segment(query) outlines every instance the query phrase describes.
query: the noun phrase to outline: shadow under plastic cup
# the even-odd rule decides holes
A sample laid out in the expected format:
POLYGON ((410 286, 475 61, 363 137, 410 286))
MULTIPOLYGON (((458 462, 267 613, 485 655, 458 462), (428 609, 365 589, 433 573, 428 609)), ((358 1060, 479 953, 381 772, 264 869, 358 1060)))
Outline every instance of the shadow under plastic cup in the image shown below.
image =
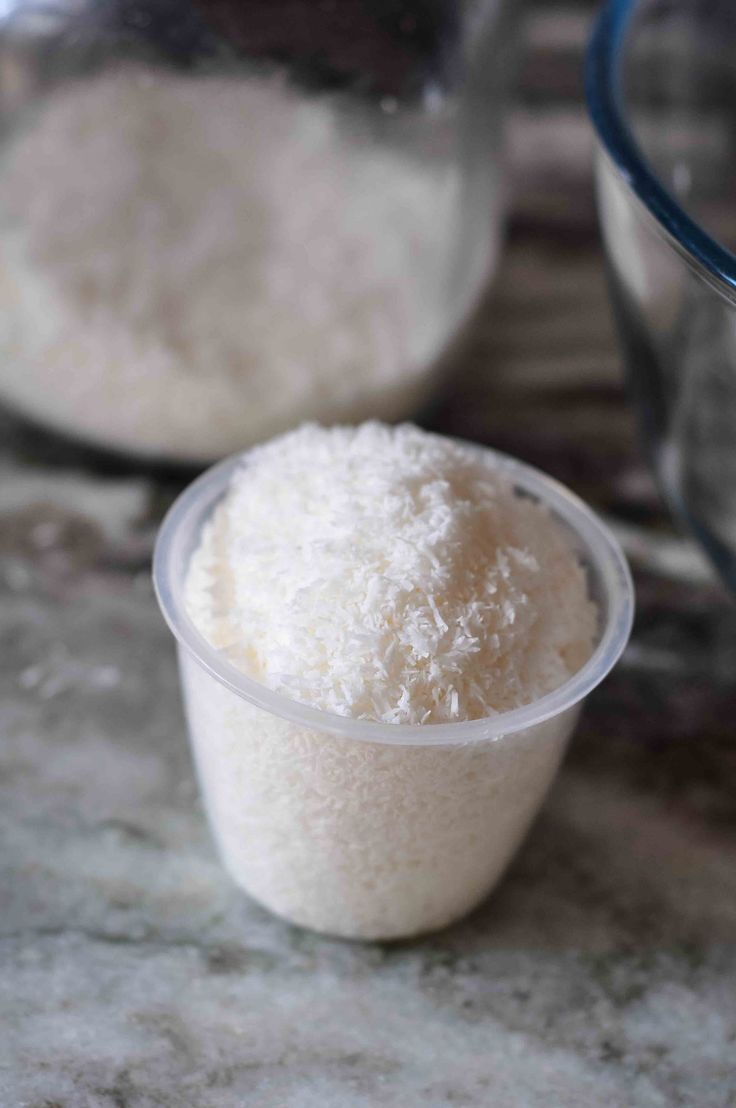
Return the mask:
POLYGON ((520 492, 545 504, 567 534, 586 569, 590 594, 599 609, 598 639, 591 658, 567 683, 532 704, 485 719, 448 724, 398 725, 341 717, 297 702, 246 677, 203 638, 186 613, 184 592, 189 563, 204 525, 227 490, 233 471, 247 460, 247 453, 211 468, 181 494, 162 523, 154 556, 154 583, 163 615, 177 640, 180 672, 190 737, 209 821, 224 865, 236 883, 263 905, 292 923, 337 936, 367 939, 393 939, 438 929, 466 914, 492 890, 527 831, 558 768, 585 696, 606 677, 627 644, 633 617, 633 588, 625 558, 609 530, 576 496, 535 469, 489 450, 481 450, 520 492))

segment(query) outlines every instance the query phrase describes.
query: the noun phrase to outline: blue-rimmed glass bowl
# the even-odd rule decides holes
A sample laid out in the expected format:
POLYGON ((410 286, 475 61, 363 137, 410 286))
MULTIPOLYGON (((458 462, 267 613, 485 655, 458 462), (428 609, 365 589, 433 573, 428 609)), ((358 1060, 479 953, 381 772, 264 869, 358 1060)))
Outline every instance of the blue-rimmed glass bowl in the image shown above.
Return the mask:
POLYGON ((598 140, 596 166, 599 211, 615 311, 620 327, 630 380, 654 466, 667 500, 694 532, 731 588, 736 589, 736 8, 733 0, 611 0, 596 25, 587 60, 587 97, 598 140))

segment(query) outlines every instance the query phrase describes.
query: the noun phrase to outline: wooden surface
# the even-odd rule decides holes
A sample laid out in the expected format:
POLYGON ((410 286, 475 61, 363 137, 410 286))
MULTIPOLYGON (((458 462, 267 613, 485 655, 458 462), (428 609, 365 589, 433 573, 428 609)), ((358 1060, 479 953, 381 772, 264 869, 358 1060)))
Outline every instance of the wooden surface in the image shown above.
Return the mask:
POLYGON ((506 257, 473 336, 425 423, 514 453, 566 481, 609 519, 630 552, 640 605, 633 640, 618 670, 592 697, 562 774, 540 820, 500 890, 468 921, 428 941, 388 946, 332 943, 280 925, 231 888, 216 862, 198 804, 181 718, 172 644, 150 594, 149 560, 157 522, 182 480, 123 468, 3 417, 0 462, 0 718, 2 722, 1 992, 0 1103, 5 1108, 145 1108, 166 1105, 344 1108, 469 1106, 503 1108, 695 1105, 720 1108, 736 1104, 736 686, 736 611, 689 540, 677 533, 664 513, 637 444, 607 304, 590 175, 591 138, 580 99, 579 66, 591 6, 532 8, 520 103, 511 126, 515 160, 514 200, 506 257))

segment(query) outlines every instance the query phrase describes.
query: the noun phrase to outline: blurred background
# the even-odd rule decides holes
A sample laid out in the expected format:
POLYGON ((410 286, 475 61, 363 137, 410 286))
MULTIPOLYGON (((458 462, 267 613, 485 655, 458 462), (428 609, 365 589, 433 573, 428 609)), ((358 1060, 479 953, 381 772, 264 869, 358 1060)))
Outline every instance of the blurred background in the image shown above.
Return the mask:
POLYGON ((10 1065, 5 1104, 150 1104, 187 1080, 197 1103, 306 1103, 304 1066, 317 1067, 324 1104, 393 1104, 379 1078, 387 1051, 406 1104, 486 1104, 502 1067, 492 1043, 523 1042, 525 1091, 503 1103, 542 1104, 553 1071, 561 1104, 731 1103, 735 981, 736 611, 698 546, 671 521, 646 463, 611 315, 595 206, 592 127, 584 107, 582 62, 597 6, 584 0, 451 3, 201 3, 21 5, 8 11, 1 50, 0 245, 0 713, 4 842, 1 880, 10 1065), (501 891, 465 924, 406 948, 351 948, 294 932, 232 893, 212 856, 189 767, 170 640, 152 599, 149 555, 165 507, 202 465, 306 419, 349 420, 403 419, 504 450, 560 478, 605 516, 629 554, 639 595, 636 632, 619 668, 593 696, 546 811, 501 891), (307 1007, 297 982, 322 982, 338 1012, 359 998, 353 1068, 301 1032, 307 1007), (285 1000, 268 1027, 281 1059, 272 1098, 255 1071, 269 1050, 237 1032, 237 1013, 277 993, 285 1000), (422 1066, 379 1035, 386 1004, 428 1043, 422 1066), (479 1036, 461 1068, 445 1036, 471 1013, 479 1036))

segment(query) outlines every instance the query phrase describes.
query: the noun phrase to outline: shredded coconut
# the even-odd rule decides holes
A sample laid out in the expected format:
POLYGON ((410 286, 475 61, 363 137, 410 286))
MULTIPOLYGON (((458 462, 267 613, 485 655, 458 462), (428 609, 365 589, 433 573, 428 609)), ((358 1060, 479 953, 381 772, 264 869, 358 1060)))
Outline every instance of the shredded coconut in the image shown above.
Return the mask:
POLYGON ((24 116, 22 127, 5 144, 0 182, 0 391, 19 408, 51 424, 119 449, 204 460, 232 452, 309 419, 354 421, 374 416, 393 421, 409 413, 426 393, 432 366, 489 272, 494 244, 489 241, 482 264, 467 264, 461 280, 451 278, 463 202, 460 164, 455 156, 416 150, 384 140, 334 98, 299 95, 274 78, 184 77, 127 68, 67 86, 24 116))
POLYGON ((480 451, 406 425, 394 429, 370 422, 355 429, 305 426, 250 452, 209 525, 191 565, 187 594, 189 612, 197 627, 239 667, 265 685, 298 701, 345 716, 394 723, 437 723, 481 718, 528 704, 565 682, 589 658, 596 629, 596 611, 588 596, 585 573, 561 529, 542 504, 517 495, 507 478, 480 451))
MULTIPOLYGON (((580 565, 562 529, 539 503, 518 496, 486 453, 406 426, 393 429, 372 422, 355 429, 308 426, 249 452, 206 528, 190 564, 185 590, 188 611, 201 632, 249 675, 308 704, 345 715, 400 723, 466 720, 525 704, 560 684, 588 659, 597 621, 580 565)), ((236 882, 265 905, 294 923, 350 938, 397 938, 441 927, 471 909, 493 886, 525 833, 559 764, 578 706, 518 733, 468 743, 411 745, 367 740, 306 727, 257 707, 218 681, 185 649, 179 656, 190 731, 208 813, 224 863, 236 882)))
POLYGON ((185 651, 181 661, 190 732, 209 819, 225 866, 237 884, 271 910, 299 925, 350 938, 391 939, 440 928, 473 908, 493 887, 525 834, 556 771, 577 715, 577 707, 522 732, 492 741, 461 745, 415 746, 375 743, 304 728, 256 707, 218 682, 185 651))

